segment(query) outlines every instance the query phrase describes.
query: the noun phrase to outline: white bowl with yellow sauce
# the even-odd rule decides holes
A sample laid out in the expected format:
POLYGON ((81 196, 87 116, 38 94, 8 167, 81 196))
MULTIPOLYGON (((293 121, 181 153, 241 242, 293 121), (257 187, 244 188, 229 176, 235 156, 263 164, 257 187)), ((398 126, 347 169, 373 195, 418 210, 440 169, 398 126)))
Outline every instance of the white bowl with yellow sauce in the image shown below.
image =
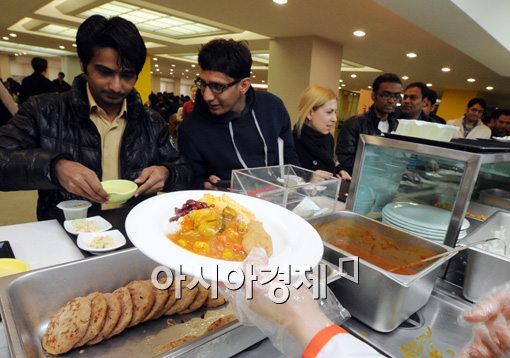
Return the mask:
POLYGON ((91 252, 93 254, 99 254, 104 253, 120 248, 126 244, 126 240, 123 234, 118 230, 112 230, 108 231, 94 233, 82 233, 78 235, 77 242, 78 247, 83 250, 91 252))

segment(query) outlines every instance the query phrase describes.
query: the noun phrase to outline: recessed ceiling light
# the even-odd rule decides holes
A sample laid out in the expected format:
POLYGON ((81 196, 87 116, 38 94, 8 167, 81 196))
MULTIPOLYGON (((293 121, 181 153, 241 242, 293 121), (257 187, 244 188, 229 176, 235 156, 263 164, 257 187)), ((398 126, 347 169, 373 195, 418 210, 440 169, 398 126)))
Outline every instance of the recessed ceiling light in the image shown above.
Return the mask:
POLYGON ((184 73, 181 73, 182 76, 184 76, 184 73))
POLYGON ((449 72, 452 70, 448 67, 444 67, 440 69, 442 70, 441 71, 445 72, 449 72))
POLYGON ((189 69, 185 69, 185 72, 189 72, 189 69))
POLYGON ((488 86, 487 85, 486 90, 492 91, 494 88, 493 86, 488 86))
POLYGON ((153 60, 156 61, 159 59, 155 57, 154 56, 153 60))
POLYGON ((252 78, 256 78, 256 75, 253 75, 252 78))
POLYGON ((176 65, 174 64, 172 64, 171 67, 176 67, 176 65))
POLYGON ((339 86, 338 89, 341 89, 343 87, 339 86))
POLYGON ((11 33, 8 35, 14 38, 17 37, 17 34, 13 33, 11 33))
POLYGON ((405 75, 403 76, 402 77, 403 80, 408 80, 409 78, 409 77, 405 75))
POLYGON ((368 89, 372 89, 372 85, 371 87, 369 84, 368 89))
POLYGON ((153 71, 150 71, 150 74, 153 74, 153 71))
POLYGON ((61 45, 58 47, 61 49, 65 49, 65 46, 61 45))
POLYGON ((3 36, 2 39, 8 41, 9 41, 9 37, 5 36, 3 36))
POLYGON ((409 58, 413 58, 417 57, 417 54, 415 53, 409 52, 411 53, 408 53, 405 55, 409 58))
POLYGON ((262 83, 265 83, 265 80, 261 80, 262 83))
POLYGON ((341 83, 344 81, 341 79, 338 81, 341 83))
POLYGON ((196 73, 196 76, 199 76, 199 73, 196 73))
POLYGON ((343 87, 344 87, 347 85, 345 84, 340 85, 343 87))
POLYGON ((159 68, 156 68, 156 71, 159 72, 160 71, 159 68))
POLYGON ((357 37, 363 37, 367 34, 363 31, 361 30, 357 30, 353 32, 353 35, 357 37))
POLYGON ((476 79, 472 78, 468 78, 467 81, 468 82, 472 83, 476 81, 476 79))
POLYGON ((195 64, 191 64, 191 67, 194 68, 197 66, 195 64))
POLYGON ((351 78, 355 78, 358 76, 355 74, 351 74, 350 78, 351 76, 351 78))
POLYGON ((73 47, 77 47, 76 43, 73 43, 72 45, 73 47))
POLYGON ((14 54, 16 57, 20 55, 17 53, 14 54))
POLYGON ((427 83, 426 86, 428 87, 432 87, 432 83, 427 83))
POLYGON ((287 4, 288 0, 273 0, 274 3, 280 5, 282 5, 287 4))

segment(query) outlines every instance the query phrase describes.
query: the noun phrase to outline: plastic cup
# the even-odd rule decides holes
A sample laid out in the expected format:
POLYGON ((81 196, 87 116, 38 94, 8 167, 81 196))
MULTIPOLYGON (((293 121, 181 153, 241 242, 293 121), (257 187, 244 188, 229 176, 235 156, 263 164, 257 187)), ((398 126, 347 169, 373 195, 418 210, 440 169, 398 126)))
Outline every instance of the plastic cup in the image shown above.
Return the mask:
POLYGON ((57 207, 64 211, 64 215, 66 220, 82 219, 87 217, 88 208, 92 205, 90 202, 83 200, 69 200, 67 201, 63 201, 58 204, 57 207))

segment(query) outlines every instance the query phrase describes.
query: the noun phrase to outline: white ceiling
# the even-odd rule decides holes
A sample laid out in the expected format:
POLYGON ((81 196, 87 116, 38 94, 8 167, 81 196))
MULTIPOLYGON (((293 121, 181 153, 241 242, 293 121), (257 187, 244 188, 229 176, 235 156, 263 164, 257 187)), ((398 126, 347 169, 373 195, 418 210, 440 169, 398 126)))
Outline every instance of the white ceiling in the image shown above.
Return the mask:
MULTIPOLYGON (((288 4, 279 7, 270 0, 123 0, 127 3, 227 29, 230 33, 224 36, 248 40, 253 52, 268 53, 270 38, 302 36, 318 36, 343 45, 343 59, 380 70, 410 76, 404 84, 413 81, 430 82, 439 93, 448 88, 479 91, 488 100, 490 105, 510 106, 510 57, 508 36, 510 24, 505 17, 509 12, 510 2, 503 0, 491 0, 490 4, 477 0, 289 0, 288 4), (359 28, 368 34, 363 38, 357 38, 351 33, 359 28), (411 60, 405 56, 408 51, 419 55, 411 60), (446 66, 452 70, 446 74, 440 70, 446 66), (477 82, 467 83, 466 78, 475 78, 477 82), (486 90, 485 86, 493 86, 494 90, 490 92, 486 90)), ((201 44, 208 41, 211 37, 174 40, 146 34, 145 40, 160 47, 148 48, 151 55, 158 56, 159 72, 170 78, 170 68, 174 63, 176 76, 193 78, 197 70, 191 67, 193 60, 176 60, 185 55, 195 55, 201 44)), ((0 1, 0 37, 7 36, 15 24, 28 17, 39 21, 73 27, 77 27, 82 20, 67 14, 54 15, 48 8, 49 0, 24 0, 14 5, 9 1, 0 1)), ((12 42, 56 49, 61 45, 65 46, 65 51, 73 51, 72 41, 48 37, 38 34, 15 31, 18 35, 12 42)), ((358 71, 355 79, 350 77, 351 72, 344 71, 341 76, 347 89, 356 91, 371 84, 377 73, 358 71)), ((52 3, 61 9, 78 8, 82 10, 95 7, 108 1, 102 0, 57 0, 52 3)), ((254 82, 267 81, 267 67, 263 60, 257 63, 254 82)))

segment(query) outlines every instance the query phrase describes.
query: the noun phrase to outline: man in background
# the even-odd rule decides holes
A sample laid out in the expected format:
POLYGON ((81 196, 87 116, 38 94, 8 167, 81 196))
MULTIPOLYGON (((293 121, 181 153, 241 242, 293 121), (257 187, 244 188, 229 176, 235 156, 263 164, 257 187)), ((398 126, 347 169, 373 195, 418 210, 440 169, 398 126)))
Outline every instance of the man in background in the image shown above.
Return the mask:
POLYGON ((425 98, 429 90, 425 83, 421 82, 413 82, 406 87, 404 93, 402 104, 400 108, 400 112, 397 116, 398 119, 409 119, 418 120, 437 123, 444 123, 428 116, 423 110, 423 109, 426 104, 426 100, 425 98))
POLYGON ((401 99, 402 85, 400 78, 396 75, 391 73, 386 73, 377 77, 372 84, 372 90, 371 97, 373 101, 372 105, 366 113, 349 118, 342 126, 339 133, 335 152, 339 163, 340 170, 345 172, 350 176, 343 175, 343 179, 350 179, 353 168, 360 134, 380 135, 382 133, 388 133, 394 131, 398 124, 393 113, 401 99))
POLYGON ((437 101, 438 97, 437 93, 433 90, 429 88, 427 88, 427 90, 425 94, 424 101, 423 112, 431 118, 434 122, 439 123, 446 124, 446 121, 435 113, 437 109, 437 101))
POLYGON ((52 82, 54 87, 54 90, 59 93, 61 93, 67 91, 71 89, 71 86, 64 80, 65 76, 66 75, 62 72, 59 72, 58 74, 58 78, 57 78, 52 82))
MULTIPOLYGON (((95 203, 90 210, 97 212, 109 198, 101 184, 101 180, 128 179, 139 185, 134 197, 165 191, 187 189, 190 179, 190 171, 170 141, 168 130, 161 116, 144 106, 134 86, 144 65, 146 57, 146 48, 143 40, 134 24, 119 17, 106 18, 96 14, 86 20, 79 27, 76 38, 78 56, 84 73, 75 78, 72 90, 59 94, 44 94, 32 97, 23 104, 17 114, 8 123, 0 128, 0 190, 39 190, 37 214, 39 220, 62 218, 62 212, 55 207, 60 201, 85 198, 95 203)), ((136 203, 135 198, 128 205, 136 203)))
POLYGON ((459 134, 460 138, 473 139, 479 138, 486 139, 491 139, 491 130, 481 121, 486 107, 486 102, 481 98, 473 98, 468 102, 464 117, 447 121, 447 124, 455 126, 459 128, 459 134))
POLYGON ((256 91, 251 87, 251 73, 252 57, 246 43, 223 39, 215 39, 202 46, 199 52, 198 60, 201 71, 194 84, 198 87, 194 109, 179 127, 178 135, 179 149, 190 162, 194 177, 193 187, 217 190, 222 183, 230 180, 232 170, 237 169, 279 165, 279 154, 278 137, 283 140, 284 163, 300 165, 294 146, 289 115, 281 99, 267 92, 256 91))
POLYGON ((495 137, 502 137, 509 136, 510 134, 510 110, 506 109, 500 109, 498 112, 497 119, 496 117, 495 125, 492 131, 492 136, 495 137))
POLYGON ((46 59, 38 57, 34 57, 31 61, 31 65, 34 71, 31 75, 26 77, 22 80, 20 92, 19 99, 20 104, 26 101, 29 97, 40 94, 45 93, 54 92, 53 83, 46 77, 47 71, 48 63, 46 59))

